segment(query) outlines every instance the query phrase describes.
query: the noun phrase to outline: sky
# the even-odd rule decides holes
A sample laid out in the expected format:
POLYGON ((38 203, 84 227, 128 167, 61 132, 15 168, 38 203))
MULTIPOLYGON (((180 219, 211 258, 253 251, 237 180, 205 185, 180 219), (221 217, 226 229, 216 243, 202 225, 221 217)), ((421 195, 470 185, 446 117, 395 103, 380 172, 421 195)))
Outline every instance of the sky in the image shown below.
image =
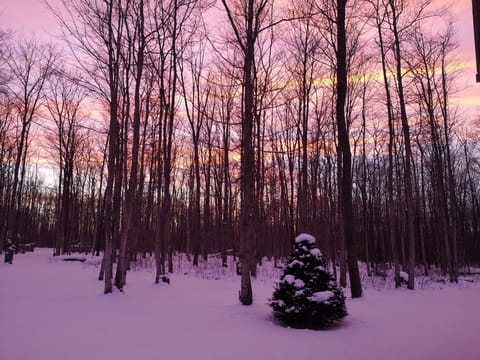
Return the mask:
MULTIPOLYGON (((472 4, 472 0, 432 0, 435 6, 440 6, 447 3, 451 5, 451 11, 454 15, 456 33, 459 42, 458 57, 458 61, 467 65, 459 81, 458 87, 462 89, 459 93, 454 95, 451 99, 453 103, 461 105, 462 112, 478 117, 480 113, 480 83, 475 83, 475 59, 473 29, 472 4)), ((60 32, 59 26, 53 16, 45 6, 42 0, 0 0, 0 28, 6 28, 28 34, 34 34, 38 37, 47 39, 52 37, 59 36, 60 32)), ((62 0, 48 0, 52 5, 59 4, 62 0)))

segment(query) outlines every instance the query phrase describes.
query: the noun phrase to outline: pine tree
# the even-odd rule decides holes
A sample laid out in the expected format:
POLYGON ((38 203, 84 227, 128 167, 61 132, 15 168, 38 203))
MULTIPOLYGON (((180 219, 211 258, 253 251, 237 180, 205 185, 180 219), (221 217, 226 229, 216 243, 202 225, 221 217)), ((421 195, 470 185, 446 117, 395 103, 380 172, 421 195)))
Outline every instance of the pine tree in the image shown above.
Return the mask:
POLYGON ((315 245, 315 238, 307 234, 301 234, 296 238, 294 248, 288 260, 284 273, 276 287, 270 302, 275 318, 289 326, 297 328, 307 328, 316 329, 325 327, 341 319, 347 315, 343 290, 338 286, 330 273, 326 270, 325 261, 320 251, 315 245))

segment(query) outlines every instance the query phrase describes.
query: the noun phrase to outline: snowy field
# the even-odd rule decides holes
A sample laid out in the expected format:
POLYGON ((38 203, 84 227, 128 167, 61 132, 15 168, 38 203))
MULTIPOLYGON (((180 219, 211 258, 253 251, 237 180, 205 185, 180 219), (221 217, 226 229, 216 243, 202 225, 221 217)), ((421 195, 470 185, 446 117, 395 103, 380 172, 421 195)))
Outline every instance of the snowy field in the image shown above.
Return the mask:
POLYGON ((128 274, 126 292, 103 295, 103 283, 96 281, 99 269, 90 263, 52 261, 51 250, 36 249, 34 253, 16 256, 12 265, 0 263, 0 360, 110 360, 186 359, 191 360, 239 359, 244 360, 300 360, 304 359, 363 360, 480 360, 480 283, 463 282, 459 285, 411 291, 404 289, 379 291, 370 288, 361 299, 347 300, 348 317, 338 327, 322 331, 298 330, 281 327, 271 319, 271 309, 265 304, 273 289, 273 280, 254 280, 254 305, 247 307, 240 305, 237 299, 240 278, 219 275, 206 279, 191 275, 173 275, 171 285, 153 285, 153 273, 146 271, 133 271, 128 274))

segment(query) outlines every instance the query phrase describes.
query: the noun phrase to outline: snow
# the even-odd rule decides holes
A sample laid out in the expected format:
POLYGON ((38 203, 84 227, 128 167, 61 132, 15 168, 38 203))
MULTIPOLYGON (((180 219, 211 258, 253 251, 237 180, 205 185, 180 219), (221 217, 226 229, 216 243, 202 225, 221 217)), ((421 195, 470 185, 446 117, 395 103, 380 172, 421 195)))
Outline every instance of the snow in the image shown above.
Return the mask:
POLYGON ((315 257, 318 258, 319 258, 323 255, 322 254, 319 248, 314 248, 310 250, 310 254, 315 257))
POLYGON ((304 281, 303 281, 300 279, 296 279, 293 284, 295 288, 296 288, 300 289, 304 287, 305 285, 304 281))
POLYGON ((237 296, 240 285, 240 277, 222 277, 217 280, 209 280, 188 275, 171 275, 171 284, 154 285, 152 270, 133 271, 128 274, 126 292, 103 295, 103 283, 97 281, 98 267, 77 262, 51 262, 51 250, 37 250, 33 253, 15 256, 13 265, 0 263, 0 358, 11 360, 86 360, 90 359, 141 360, 203 360, 288 359, 309 360, 318 357, 343 360, 371 360, 375 359, 408 360, 478 360, 480 352, 478 337, 480 330, 480 282, 463 282, 459 285, 411 291, 404 288, 380 291, 366 288, 364 298, 346 300, 349 314, 339 326, 323 331, 303 330, 284 328, 274 321, 266 300, 272 296, 274 279, 269 281, 253 279, 254 305, 240 306, 237 296))
POLYGON ((72 261, 79 261, 84 263, 88 265, 93 265, 100 266, 101 264, 101 257, 97 257, 92 255, 81 255, 77 254, 75 255, 64 255, 56 256, 51 258, 51 261, 57 262, 72 261))
POLYGON ((299 289, 304 287, 305 283, 300 279, 296 279, 295 276, 291 275, 292 274, 287 274, 283 279, 283 281, 299 289))
POLYGON ((295 240, 295 243, 300 243, 304 241, 305 241, 310 244, 314 244, 315 242, 315 237, 309 234, 303 233, 302 233, 298 235, 295 240))
POLYGON ((273 303, 274 303, 278 306, 281 307, 285 307, 286 305, 286 304, 283 300, 279 299, 277 300, 273 300, 272 304, 273 303))
POLYGON ((294 260, 288 264, 288 267, 291 268, 295 267, 297 264, 299 267, 303 267, 304 265, 304 263, 303 262, 296 259, 294 260))
POLYGON ((305 290, 297 290, 296 292, 295 290, 294 296, 296 297, 303 296, 305 294, 305 290))
POLYGON ((399 274, 401 279, 406 282, 408 282, 409 277, 408 273, 401 271, 400 270, 400 274, 399 274))
POLYGON ((329 299, 334 296, 334 293, 330 291, 323 291, 321 292, 316 292, 311 295, 308 299, 312 302, 319 303, 321 303, 329 299))

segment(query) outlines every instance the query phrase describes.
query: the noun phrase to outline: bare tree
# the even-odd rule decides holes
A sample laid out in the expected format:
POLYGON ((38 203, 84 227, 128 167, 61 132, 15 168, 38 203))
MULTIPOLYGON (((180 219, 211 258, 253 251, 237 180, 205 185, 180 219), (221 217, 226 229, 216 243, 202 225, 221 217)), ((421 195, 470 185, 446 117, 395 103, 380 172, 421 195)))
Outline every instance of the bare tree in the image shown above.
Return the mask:
POLYGON ((73 76, 59 69, 58 68, 48 81, 47 88, 48 92, 46 106, 47 110, 55 124, 55 128, 53 133, 49 134, 48 138, 53 138, 51 143, 55 144, 58 160, 59 173, 58 184, 58 202, 56 228, 56 236, 55 255, 60 255, 71 251, 71 246, 70 239, 72 234, 71 223, 72 215, 74 176, 74 170, 78 156, 77 152, 82 140, 80 132, 81 122, 84 120, 80 111, 81 103, 85 95, 83 90, 73 76))
POLYGON ((255 168, 255 155, 253 143, 254 110, 255 102, 254 68, 255 58, 255 46, 262 28, 262 24, 271 4, 270 0, 248 0, 244 7, 241 3, 222 1, 235 37, 236 45, 240 47, 243 58, 243 66, 242 95, 243 99, 241 142, 241 199, 240 222, 240 250, 241 272, 241 286, 239 298, 243 305, 251 305, 253 300, 250 274, 255 263, 253 258, 255 253, 255 221, 254 216, 256 208, 255 199, 255 181, 250 172, 255 168))
POLYGON ((10 46, 7 62, 7 68, 12 77, 11 81, 6 85, 15 109, 15 115, 17 119, 17 130, 15 149, 15 160, 11 196, 9 202, 9 226, 15 234, 19 231, 18 214, 21 204, 23 187, 26 174, 26 163, 31 126, 34 120, 38 115, 38 111, 44 100, 44 85, 53 68, 55 52, 51 45, 42 43, 34 39, 22 39, 20 43, 10 46))
MULTIPOLYGON (((141 101, 141 91, 146 45, 145 19, 144 8, 144 0, 131 2, 132 9, 126 7, 124 11, 127 18, 130 12, 134 14, 132 16, 133 30, 127 25, 126 34, 129 40, 128 46, 132 47, 132 53, 135 58, 134 77, 135 84, 134 89, 133 131, 132 155, 129 182, 125 202, 125 210, 123 214, 119 257, 115 279, 115 286, 122 291, 126 281, 127 261, 127 242, 131 234, 131 229, 134 215, 136 211, 136 203, 138 180, 139 155, 140 139, 141 101)), ((130 24, 127 20, 126 24, 130 24)))
POLYGON ((451 116, 448 106, 449 87, 445 65, 446 58, 449 52, 453 50, 455 45, 452 41, 452 26, 448 25, 445 33, 429 34, 417 26, 409 39, 412 45, 412 50, 405 60, 412 72, 416 89, 415 94, 419 98, 420 116, 426 118, 432 156, 431 165, 434 211, 437 215, 442 228, 441 234, 443 246, 443 264, 450 277, 450 281, 455 282, 458 276, 456 246, 457 239, 456 208, 456 198, 454 189, 455 185, 451 157, 451 116))
POLYGON ((349 136, 345 116, 345 101, 347 90, 347 65, 345 20, 346 0, 337 0, 337 60, 336 77, 337 83, 336 118, 338 130, 339 142, 339 149, 342 155, 341 196, 341 200, 343 227, 347 246, 347 254, 352 298, 360 297, 362 293, 361 283, 357 260, 357 247, 354 236, 354 217, 352 199, 351 153, 349 136))

